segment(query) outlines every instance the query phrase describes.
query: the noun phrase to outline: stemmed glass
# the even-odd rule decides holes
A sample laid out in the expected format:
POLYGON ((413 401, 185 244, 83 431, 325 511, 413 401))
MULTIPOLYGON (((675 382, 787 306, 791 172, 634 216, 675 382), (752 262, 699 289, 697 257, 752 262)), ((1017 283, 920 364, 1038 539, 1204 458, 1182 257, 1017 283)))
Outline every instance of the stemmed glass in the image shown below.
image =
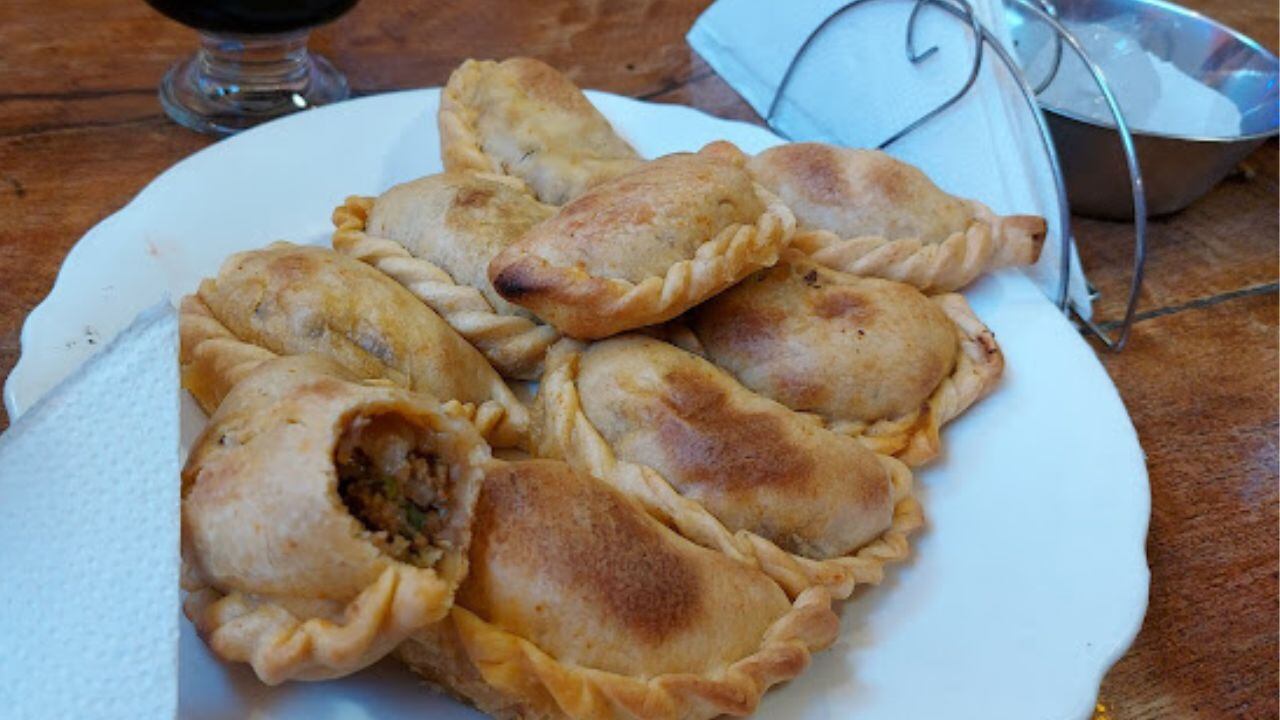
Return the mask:
POLYGON ((307 41, 311 29, 337 18, 356 4, 357 0, 147 0, 148 4, 170 18, 199 31, 201 45, 195 54, 173 65, 160 85, 159 98, 168 115, 181 125, 205 133, 228 135, 276 117, 344 99, 350 94, 345 77, 324 58, 308 52, 307 41))

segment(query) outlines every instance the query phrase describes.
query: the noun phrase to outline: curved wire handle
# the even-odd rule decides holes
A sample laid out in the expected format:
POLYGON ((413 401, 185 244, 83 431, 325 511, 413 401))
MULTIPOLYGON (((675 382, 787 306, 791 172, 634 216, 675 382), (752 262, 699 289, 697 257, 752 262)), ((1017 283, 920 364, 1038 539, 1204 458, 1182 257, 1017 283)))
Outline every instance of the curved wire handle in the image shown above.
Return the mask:
MULTIPOLYGON (((1047 74, 1033 89, 1036 95, 1044 92, 1057 76, 1063 56, 1063 39, 1056 31, 1053 35, 1054 47, 1054 56, 1047 74)), ((1058 10, 1047 0, 1037 0, 1039 7, 1046 12, 1056 18, 1058 10)))
POLYGON ((1109 351, 1120 351, 1127 343, 1134 319, 1144 274, 1146 256, 1147 208, 1145 197, 1145 186, 1130 130, 1102 69, 1092 61, 1077 38, 1051 13, 1032 0, 1015 0, 1022 6, 1050 26, 1061 39, 1081 59, 1106 103, 1115 123, 1127 164, 1132 191, 1135 232, 1134 266, 1129 296, 1124 315, 1118 327, 1120 332, 1114 339, 1099 325, 1084 317, 1073 304, 1071 310, 1076 319, 1095 336, 1109 351))
MULTIPOLYGON (((973 59, 969 74, 964 84, 949 98, 881 143, 877 148, 882 150, 942 113, 963 98, 977 81, 981 69, 984 45, 981 32, 981 25, 968 0, 954 0, 962 9, 971 29, 974 39, 973 59)), ((916 0, 908 20, 906 43, 908 61, 917 64, 926 59, 938 51, 938 46, 934 45, 922 53, 916 53, 914 40, 918 17, 922 9, 937 0, 916 0)))
MULTIPOLYGON (((964 97, 976 82, 980 72, 983 56, 981 25, 968 0, 954 0, 962 9, 964 18, 971 27, 975 41, 972 65, 965 83, 951 96, 922 116, 893 134, 875 147, 882 150, 942 113, 964 97)), ((773 96, 764 120, 777 132, 790 139, 772 124, 781 100, 802 58, 817 37, 840 16, 870 0, 852 0, 834 11, 807 36, 789 63, 773 96)), ((907 24, 906 57, 913 65, 924 61, 940 50, 936 44, 923 52, 916 52, 915 31, 920 11, 927 5, 945 5, 944 0, 916 0, 907 24)))

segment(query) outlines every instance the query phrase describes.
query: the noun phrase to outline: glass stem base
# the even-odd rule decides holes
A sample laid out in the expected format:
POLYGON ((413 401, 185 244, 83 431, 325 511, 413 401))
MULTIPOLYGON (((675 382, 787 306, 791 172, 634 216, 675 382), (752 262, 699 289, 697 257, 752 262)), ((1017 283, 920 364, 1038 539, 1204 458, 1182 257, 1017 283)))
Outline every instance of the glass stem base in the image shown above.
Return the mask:
POLYGON ((232 35, 201 33, 201 46, 195 55, 172 65, 161 84, 159 94, 161 103, 169 116, 180 125, 205 133, 229 135, 280 116, 345 99, 350 95, 347 80, 326 59, 307 51, 308 30, 278 35, 232 35))

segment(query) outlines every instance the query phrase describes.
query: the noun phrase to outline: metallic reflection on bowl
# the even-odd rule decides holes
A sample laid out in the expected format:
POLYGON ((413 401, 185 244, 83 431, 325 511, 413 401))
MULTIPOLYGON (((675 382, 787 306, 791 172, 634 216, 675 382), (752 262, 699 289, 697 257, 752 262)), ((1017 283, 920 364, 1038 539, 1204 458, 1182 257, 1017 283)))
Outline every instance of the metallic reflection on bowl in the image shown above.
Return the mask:
MULTIPOLYGON (((1182 136, 1158 132, 1159 118, 1147 123, 1156 129, 1134 130, 1133 137, 1143 175, 1150 214, 1154 216, 1179 211, 1209 191, 1257 147, 1275 134, 1280 123, 1280 94, 1276 83, 1280 68, 1276 57, 1249 38, 1191 10, 1160 0, 1054 0, 1059 19, 1069 26, 1124 21, 1141 47, 1229 98, 1241 112, 1240 133, 1221 137, 1182 136)), ((1132 220, 1133 210, 1126 162, 1114 127, 1064 108, 1043 105, 1061 160, 1072 212, 1105 219, 1132 220)), ((1017 3, 1007 4, 1007 14, 1016 47, 1034 32, 1045 32, 1044 26, 1020 12, 1017 3)))

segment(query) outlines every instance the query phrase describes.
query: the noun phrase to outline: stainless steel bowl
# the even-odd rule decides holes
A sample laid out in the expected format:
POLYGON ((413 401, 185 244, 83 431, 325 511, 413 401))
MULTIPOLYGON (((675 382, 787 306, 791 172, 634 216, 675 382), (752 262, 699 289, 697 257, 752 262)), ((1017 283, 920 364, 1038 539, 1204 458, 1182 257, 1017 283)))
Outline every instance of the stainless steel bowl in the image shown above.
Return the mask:
MULTIPOLYGON (((1241 134, 1227 137, 1191 137, 1144 130, 1132 132, 1146 188, 1146 197, 1150 216, 1178 212, 1209 191, 1265 140, 1276 135, 1280 119, 1280 95, 1276 84, 1280 68, 1276 57, 1246 36, 1198 13, 1162 0, 1052 0, 1059 19, 1068 25, 1124 21, 1141 47, 1230 98, 1242 115, 1241 134)), ((1132 220, 1133 210, 1127 167, 1115 127, 1042 103, 1060 157, 1072 212, 1105 219, 1132 220)), ((1018 3, 1006 3, 1015 45, 1030 32, 1044 32, 1044 27, 1018 10, 1018 3)))

